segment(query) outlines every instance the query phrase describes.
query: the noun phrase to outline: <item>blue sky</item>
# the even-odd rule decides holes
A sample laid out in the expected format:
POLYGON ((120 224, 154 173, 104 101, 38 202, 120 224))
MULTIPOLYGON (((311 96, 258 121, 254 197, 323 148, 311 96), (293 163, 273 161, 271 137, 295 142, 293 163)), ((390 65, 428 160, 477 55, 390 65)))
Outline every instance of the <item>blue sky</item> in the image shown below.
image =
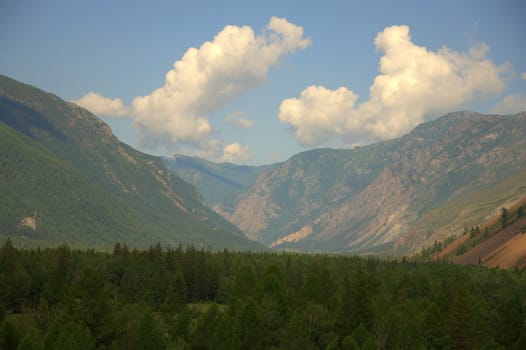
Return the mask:
POLYGON ((467 109, 480 112, 511 113, 526 109, 526 47, 524 43, 526 3, 522 1, 148 1, 41 1, 5 0, 0 3, 0 73, 33 85, 85 106, 106 121, 120 139, 146 152, 160 155, 178 153, 198 155, 214 160, 258 164, 284 160, 297 152, 318 147, 350 147, 400 136, 420 123, 452 111, 467 109))

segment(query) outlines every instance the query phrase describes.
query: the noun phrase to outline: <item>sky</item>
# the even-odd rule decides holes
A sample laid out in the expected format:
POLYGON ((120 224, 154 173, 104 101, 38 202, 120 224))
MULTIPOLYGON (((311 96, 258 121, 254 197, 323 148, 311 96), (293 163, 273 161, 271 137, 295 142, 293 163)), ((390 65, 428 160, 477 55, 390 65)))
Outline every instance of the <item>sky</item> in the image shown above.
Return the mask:
POLYGON ((0 73, 50 92, 85 107, 109 124, 119 139, 145 152, 157 155, 188 154, 216 161, 244 164, 266 164, 285 160, 297 153, 319 147, 348 148, 398 137, 410 131, 419 124, 456 110, 471 110, 482 113, 512 114, 526 109, 526 1, 434 1, 154 1, 0 0, 0 73))

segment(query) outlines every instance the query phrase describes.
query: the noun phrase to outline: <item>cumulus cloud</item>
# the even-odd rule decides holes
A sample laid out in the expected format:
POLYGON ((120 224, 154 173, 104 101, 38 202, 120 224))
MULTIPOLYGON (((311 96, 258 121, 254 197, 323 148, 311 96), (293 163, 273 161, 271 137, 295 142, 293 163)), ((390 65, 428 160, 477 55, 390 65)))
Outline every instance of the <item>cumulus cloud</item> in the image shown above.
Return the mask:
POLYGON ((352 122, 356 113, 353 109, 358 96, 343 86, 335 90, 330 90, 322 86, 310 86, 302 92, 299 99, 294 98, 285 100, 281 103, 279 116, 281 121, 291 124, 295 129, 294 135, 299 142, 304 145, 316 145, 334 136, 342 136, 346 134, 350 131, 346 126, 347 122, 352 122))
POLYGON ((484 44, 472 48, 466 53, 460 53, 444 47, 435 52, 412 43, 408 26, 391 26, 378 33, 374 41, 376 48, 384 52, 379 65, 379 73, 371 87, 369 100, 356 104, 358 96, 346 87, 331 90, 321 86, 311 86, 305 89, 298 98, 285 99, 280 105, 279 116, 280 121, 291 125, 298 142, 305 146, 316 146, 336 137, 351 143, 363 143, 375 140, 393 138, 409 131, 418 124, 438 115, 452 110, 480 95, 499 94, 505 86, 503 75, 508 69, 507 65, 497 66, 486 57, 490 47, 484 44))
POLYGON ((526 111, 526 95, 510 95, 505 97, 504 97, 502 101, 498 102, 488 113, 503 114, 512 114, 524 111, 526 111))
POLYGON ((226 122, 234 126, 241 128, 250 128, 254 127, 255 123, 254 121, 247 118, 246 117, 244 112, 235 112, 225 116, 224 119, 226 122))
POLYGON ((240 27, 231 25, 225 27, 212 41, 206 42, 199 48, 190 48, 166 75, 164 86, 155 90, 149 95, 135 98, 132 103, 136 125, 146 140, 154 140, 169 148, 180 143, 192 144, 197 147, 204 147, 212 129, 207 117, 211 113, 216 111, 227 102, 246 91, 263 83, 266 79, 269 68, 278 62, 279 58, 283 55, 308 46, 311 40, 303 38, 303 29, 281 18, 272 17, 264 33, 256 36, 251 27, 247 26, 240 27))
MULTIPOLYGON (((272 17, 262 34, 256 35, 252 27, 228 25, 210 41, 205 42, 198 48, 189 48, 181 59, 175 62, 172 69, 166 73, 164 84, 147 95, 134 98, 130 107, 131 114, 144 146, 154 149, 161 146, 169 150, 189 145, 206 153, 216 142, 209 139, 213 129, 208 118, 226 103, 248 90, 263 84, 267 77, 269 68, 277 63, 283 55, 308 47, 311 43, 310 38, 305 38, 303 28, 289 22, 285 18, 272 17)), ((227 157, 231 157, 235 154, 246 155, 245 148, 236 146, 228 145, 227 157)), ((238 120, 240 125, 247 127, 251 124, 250 119, 238 120)), ((99 102, 112 102, 108 99, 99 102)))
POLYGON ((248 146, 242 146, 236 142, 226 145, 223 150, 223 154, 221 160, 225 162, 235 163, 236 162, 245 162, 251 160, 252 156, 249 150, 248 146))
POLYGON ((113 99, 105 97, 97 93, 90 92, 78 100, 71 101, 78 105, 85 108, 98 115, 117 117, 129 116, 131 112, 129 108, 124 105, 121 99, 117 98, 113 99))

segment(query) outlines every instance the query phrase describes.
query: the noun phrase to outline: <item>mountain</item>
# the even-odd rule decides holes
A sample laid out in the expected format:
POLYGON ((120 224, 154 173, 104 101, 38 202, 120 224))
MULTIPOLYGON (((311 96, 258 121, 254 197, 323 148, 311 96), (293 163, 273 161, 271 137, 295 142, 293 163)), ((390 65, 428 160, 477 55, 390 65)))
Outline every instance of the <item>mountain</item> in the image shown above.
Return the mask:
POLYGON ((295 250, 403 254, 418 250, 423 245, 462 231, 463 227, 479 223, 497 207, 522 196, 526 191, 526 113, 509 116, 485 115, 469 112, 458 112, 446 115, 434 121, 422 124, 401 138, 367 146, 350 149, 320 149, 302 153, 263 173, 250 188, 239 196, 230 220, 244 231, 247 236, 272 247, 295 250))
POLYGON ((202 198, 195 188, 167 170, 160 158, 142 153, 119 141, 113 134, 109 126, 88 111, 72 103, 66 103, 56 96, 0 75, 0 176, 0 237, 10 237, 18 245, 50 245, 66 243, 77 246, 108 248, 118 241, 132 246, 145 247, 159 242, 164 245, 193 244, 200 247, 239 249, 261 249, 260 245, 247 240, 239 229, 222 218, 204 205, 202 198))
POLYGON ((271 169, 276 165, 253 166, 239 165, 228 163, 215 163, 197 157, 193 157, 182 155, 176 155, 168 157, 161 158, 166 167, 173 173, 198 188, 203 197, 206 204, 225 217, 229 218, 233 211, 237 197, 251 186, 264 171, 271 169))
POLYGON ((488 267, 513 268, 526 269, 526 195, 521 199, 509 204, 505 207, 497 207, 493 216, 470 229, 466 228, 461 236, 449 239, 443 242, 435 242, 434 245, 422 250, 419 256, 425 260, 447 260, 457 264, 481 265, 488 267))

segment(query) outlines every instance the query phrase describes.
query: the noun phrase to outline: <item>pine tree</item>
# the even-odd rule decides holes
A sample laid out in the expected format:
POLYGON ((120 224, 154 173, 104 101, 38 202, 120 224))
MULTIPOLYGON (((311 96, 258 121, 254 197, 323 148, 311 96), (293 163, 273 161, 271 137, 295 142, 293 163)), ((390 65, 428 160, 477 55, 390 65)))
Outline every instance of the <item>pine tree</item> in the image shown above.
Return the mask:
POLYGON ((260 345, 260 338, 265 336, 262 330, 260 321, 258 316, 258 312, 256 304, 253 298, 248 298, 244 304, 238 317, 236 322, 237 336, 239 339, 241 349, 247 349, 258 348, 260 345))
POLYGON ((150 312, 147 312, 142 318, 140 322, 139 328, 137 333, 133 336, 134 342, 134 348, 144 350, 153 350, 164 349, 166 346, 166 340, 161 330, 159 322, 154 318, 150 312))
POLYGON ((0 328, 0 349, 17 349, 18 345, 20 341, 20 332, 13 322, 9 318, 5 319, 0 328))
POLYGON ((507 224, 509 216, 508 208, 507 210, 504 206, 501 210, 501 220, 500 218, 502 228, 504 228, 507 224))
POLYGON ((54 345, 55 349, 82 350, 90 350, 95 349, 95 343, 92 335, 87 327, 83 326, 73 323, 69 323, 61 326, 61 330, 58 336, 54 345))
POLYGON ((216 325, 211 341, 211 349, 224 350, 239 349, 239 341, 234 331, 232 321, 226 314, 222 314, 218 319, 216 325))

